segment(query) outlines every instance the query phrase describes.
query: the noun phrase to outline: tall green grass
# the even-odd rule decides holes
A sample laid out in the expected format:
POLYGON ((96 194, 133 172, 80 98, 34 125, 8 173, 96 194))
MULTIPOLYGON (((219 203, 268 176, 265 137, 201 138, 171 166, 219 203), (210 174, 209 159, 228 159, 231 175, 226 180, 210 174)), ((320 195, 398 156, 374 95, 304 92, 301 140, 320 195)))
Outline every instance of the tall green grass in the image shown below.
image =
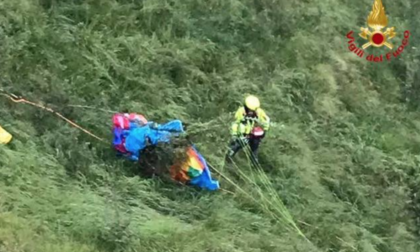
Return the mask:
MULTIPOLYGON (((275 251, 376 252, 418 252, 419 166, 420 120, 418 114, 419 52, 416 48, 419 4, 408 0, 397 2, 383 1, 391 24, 398 32, 392 43, 398 44, 405 29, 411 30, 410 44, 399 58, 389 63, 374 64, 359 58, 348 50, 346 35, 349 30, 357 31, 363 26, 374 1, 288 1, 282 0, 244 1, 94 0, 90 1, 26 0, 0 1, 0 88, 33 101, 39 101, 101 137, 111 140, 111 112, 126 110, 145 114, 148 119, 161 122, 177 118, 189 123, 191 138, 208 162, 225 177, 214 171, 225 191, 214 193, 137 176, 135 164, 116 158, 111 148, 47 112, 0 97, 0 124, 14 135, 13 143, 0 147, 0 251, 183 251, 246 252, 275 251), (264 108, 275 123, 260 147, 260 167, 250 167, 245 151, 238 154, 232 167, 240 175, 237 179, 223 162, 229 137, 230 122, 245 93, 254 93, 260 97, 264 108)), ((379 53, 386 49, 369 48, 368 53, 379 53)))

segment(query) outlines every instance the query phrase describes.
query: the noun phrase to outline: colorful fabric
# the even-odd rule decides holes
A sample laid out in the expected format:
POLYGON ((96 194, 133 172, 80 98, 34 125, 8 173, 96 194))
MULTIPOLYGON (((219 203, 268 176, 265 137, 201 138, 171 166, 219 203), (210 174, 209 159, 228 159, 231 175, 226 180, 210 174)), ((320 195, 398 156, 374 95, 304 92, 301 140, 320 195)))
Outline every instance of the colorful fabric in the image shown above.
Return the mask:
MULTIPOLYGON (((113 133, 114 137, 113 144, 118 153, 136 162, 140 157, 140 152, 149 145, 156 145, 161 142, 169 143, 172 137, 184 132, 183 126, 181 120, 174 120, 162 125, 157 124, 153 122, 141 121, 146 123, 138 123, 139 117, 136 118, 137 122, 133 122, 129 116, 122 114, 117 114, 113 116, 113 133)), ((187 151, 188 158, 185 162, 176 164, 171 167, 171 175, 174 180, 193 185, 209 190, 216 190, 220 187, 218 181, 212 179, 210 171, 204 159, 198 151, 194 147, 190 147, 187 151)))
POLYGON ((161 142, 169 142, 171 137, 183 132, 182 122, 178 120, 174 120, 162 125, 157 124, 153 122, 148 122, 142 115, 132 114, 115 114, 113 117, 113 125, 114 123, 113 132, 114 137, 113 144, 114 148, 121 154, 123 154, 132 160, 137 161, 140 157, 140 153, 148 144, 155 145, 161 142))
POLYGON ((129 113, 131 114, 124 114, 128 119, 131 122, 135 122, 139 124, 143 125, 148 123, 147 119, 142 115, 133 113, 129 113))
POLYGON ((121 154, 128 156, 131 160, 132 153, 126 149, 125 144, 126 138, 129 134, 131 128, 132 129, 141 126, 138 122, 139 120, 148 121, 141 115, 132 113, 130 114, 126 114, 118 113, 113 116, 113 136, 114 134, 113 144, 114 148, 121 154))
POLYGON ((178 163, 172 166, 172 176, 174 179, 184 183, 188 182, 192 178, 194 178, 202 174, 203 171, 205 167, 198 157, 198 153, 191 147, 187 150, 187 158, 184 162, 180 164, 178 163))
POLYGON ((127 149, 125 147, 125 139, 128 132, 121 128, 115 127, 113 131, 114 138, 113 141, 113 145, 115 149, 123 154, 129 153, 127 149))
POLYGON ((185 162, 180 165, 178 164, 171 167, 171 174, 173 179, 179 181, 183 183, 187 183, 209 190, 215 190, 219 189, 219 184, 217 180, 212 180, 211 173, 204 158, 202 156, 196 149, 195 147, 191 146, 187 151, 188 158, 185 162))
POLYGON ((127 129, 129 129, 130 123, 129 119, 123 114, 115 114, 113 117, 113 124, 114 128, 127 129))
POLYGON ((113 124, 114 128, 130 129, 130 128, 144 125, 148 123, 147 119, 142 115, 140 114, 133 113, 127 114, 129 113, 121 114, 123 113, 118 113, 113 116, 113 124))

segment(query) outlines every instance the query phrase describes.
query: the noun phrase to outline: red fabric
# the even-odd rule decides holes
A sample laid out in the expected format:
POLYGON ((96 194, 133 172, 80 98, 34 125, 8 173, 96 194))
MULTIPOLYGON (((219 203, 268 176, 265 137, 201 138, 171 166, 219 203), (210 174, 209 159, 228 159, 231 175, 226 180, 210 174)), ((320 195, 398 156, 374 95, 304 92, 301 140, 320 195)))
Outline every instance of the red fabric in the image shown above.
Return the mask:
POLYGON ((114 127, 125 129, 129 129, 130 123, 129 119, 123 114, 115 114, 113 117, 113 123, 114 127))
POLYGON ((125 147, 125 139, 123 139, 121 144, 115 145, 114 146, 115 149, 120 152, 124 154, 129 153, 125 147))
POLYGON ((131 113, 128 115, 128 119, 131 121, 136 121, 136 120, 144 124, 147 124, 148 121, 147 120, 144 116, 140 114, 131 113))
POLYGON ((130 153, 125 147, 125 138, 122 137, 122 130, 126 130, 130 129, 130 122, 134 122, 137 121, 141 123, 147 124, 148 121, 146 119, 143 115, 134 113, 126 114, 118 113, 113 116, 113 128, 114 134, 116 134, 122 138, 120 144, 115 144, 114 142, 114 147, 115 149, 123 154, 127 154, 130 153), (115 131, 114 132, 115 129, 119 129, 115 131))

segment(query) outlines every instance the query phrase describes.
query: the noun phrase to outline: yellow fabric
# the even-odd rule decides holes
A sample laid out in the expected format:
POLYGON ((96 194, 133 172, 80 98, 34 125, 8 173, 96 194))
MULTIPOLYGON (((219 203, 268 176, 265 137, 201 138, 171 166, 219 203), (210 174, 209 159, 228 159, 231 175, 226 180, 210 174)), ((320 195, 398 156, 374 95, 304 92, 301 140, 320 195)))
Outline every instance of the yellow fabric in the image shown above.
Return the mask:
MULTIPOLYGON (((247 120, 244 122, 246 114, 245 109, 242 105, 236 112, 234 117, 234 121, 231 127, 231 135, 249 134, 256 125, 255 126, 255 121, 247 120)), ((267 115, 263 109, 259 108, 255 111, 258 117, 258 122, 257 124, 261 126, 264 130, 264 131, 268 131, 270 127, 270 119, 267 115)))
POLYGON ((12 139, 12 135, 9 133, 4 129, 0 126, 0 144, 8 144, 12 139))
POLYGON ((189 166, 194 169, 196 170, 200 170, 201 165, 197 159, 196 158, 192 158, 191 156, 189 163, 189 166))

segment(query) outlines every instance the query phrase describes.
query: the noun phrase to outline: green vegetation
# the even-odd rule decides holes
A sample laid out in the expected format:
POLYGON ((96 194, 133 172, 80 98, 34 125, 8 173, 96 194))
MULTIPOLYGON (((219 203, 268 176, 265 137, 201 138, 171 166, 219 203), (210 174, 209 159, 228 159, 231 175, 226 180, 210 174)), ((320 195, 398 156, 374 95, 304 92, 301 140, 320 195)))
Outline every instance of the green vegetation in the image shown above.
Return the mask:
MULTIPOLYGON (((270 182, 250 171, 244 152, 237 156, 237 165, 252 180, 236 182, 239 187, 258 201, 253 200, 221 177, 221 186, 229 191, 213 193, 136 176, 133 164, 116 158, 111 148, 68 124, 52 114, 31 106, 13 103, 4 97, 0 97, 0 124, 15 136, 12 144, 0 147, 0 251, 17 252, 96 251, 181 252, 278 252, 316 251, 335 252, 420 252, 419 236, 420 200, 420 116, 418 112, 420 88, 419 50, 414 47, 420 39, 418 14, 420 7, 418 1, 384 1, 390 25, 395 27, 397 35, 391 42, 399 47, 406 29, 411 31, 410 43, 399 57, 390 62, 374 63, 359 58, 347 49, 347 32, 353 29, 356 37, 374 1, 324 0, 305 1, 277 0, 242 1, 210 0, 88 0, 0 0, 0 76, 2 89, 33 101, 40 101, 98 135, 110 139, 111 113, 71 105, 89 106, 106 110, 139 112, 160 123, 176 118, 190 123, 192 138, 201 152, 215 168, 229 174, 223 167, 223 159, 229 137, 228 129, 232 115, 245 93, 255 93, 261 98, 264 108, 275 123, 261 147, 260 160, 270 182), (277 193, 299 228, 310 242, 275 218, 275 214, 286 213, 272 191, 277 193), (258 184, 268 201, 278 204, 270 207, 253 183, 258 184)), ((387 50, 370 48, 365 51, 379 55, 387 50)), ((359 47, 364 42, 357 37, 359 47)))

